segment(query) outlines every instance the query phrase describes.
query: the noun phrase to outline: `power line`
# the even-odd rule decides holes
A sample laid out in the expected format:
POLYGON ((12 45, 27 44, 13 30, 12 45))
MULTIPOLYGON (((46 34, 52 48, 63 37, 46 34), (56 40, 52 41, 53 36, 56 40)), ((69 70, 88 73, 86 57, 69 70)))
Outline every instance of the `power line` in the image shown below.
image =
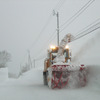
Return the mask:
POLYGON ((65 25, 67 22, 68 24, 68 20, 69 21, 75 16, 82 10, 84 9, 84 6, 85 8, 88 4, 88 2, 89 4, 91 0, 87 2, 82 8, 77 11, 79 12, 77 12, 71 17, 63 24, 59 27, 61 27, 65 25))
POLYGON ((78 35, 77 34, 77 38, 76 36, 72 41, 72 42, 85 36, 96 30, 100 28, 100 22, 92 26, 88 29, 82 32, 78 35), (84 33, 86 34, 83 34, 84 33))
POLYGON ((63 28, 60 32, 62 32, 65 28, 68 27, 76 18, 79 17, 95 0, 91 0, 85 4, 76 14, 73 15, 71 18, 68 20, 63 25, 61 25, 61 27, 64 26, 66 23, 68 23, 66 26, 66 27, 63 28), (72 20, 70 21, 70 20, 72 20), (92 1, 92 2, 91 1, 92 1), (68 22, 69 22, 69 23, 68 22))
POLYGON ((94 29, 89 32, 88 32, 85 34, 75 39, 74 40, 74 41, 83 37, 87 35, 96 30, 100 28, 100 26, 94 29))
POLYGON ((84 31, 85 30, 92 25, 94 25, 97 21, 100 22, 100 18, 96 20, 92 23, 87 26, 80 31, 76 33, 78 34, 75 36, 76 37, 83 33, 84 31))

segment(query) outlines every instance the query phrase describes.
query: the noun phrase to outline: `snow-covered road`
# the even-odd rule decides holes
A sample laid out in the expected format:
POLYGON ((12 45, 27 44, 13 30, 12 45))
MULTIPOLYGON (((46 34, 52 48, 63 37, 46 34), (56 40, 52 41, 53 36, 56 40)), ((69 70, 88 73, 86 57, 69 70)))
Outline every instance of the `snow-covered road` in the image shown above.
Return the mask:
POLYGON ((0 77, 0 100, 99 100, 100 98, 100 67, 97 67, 93 68, 92 66, 91 72, 89 76, 89 81, 86 87, 75 89, 53 89, 55 90, 50 89, 46 86, 43 85, 42 74, 42 70, 37 69, 33 69, 30 71, 25 73, 18 79, 7 79, 7 74, 4 74, 8 72, 7 71, 6 69, 1 69, 0 71, 0 75, 2 72, 2 75, 0 77))

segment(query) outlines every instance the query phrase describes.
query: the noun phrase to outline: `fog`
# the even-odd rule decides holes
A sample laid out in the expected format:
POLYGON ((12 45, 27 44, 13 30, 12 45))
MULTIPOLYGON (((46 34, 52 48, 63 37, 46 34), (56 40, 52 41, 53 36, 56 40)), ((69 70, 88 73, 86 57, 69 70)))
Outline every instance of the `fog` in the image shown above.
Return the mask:
MULTIPOLYGON (((92 37, 85 42, 81 47, 78 51, 77 49, 77 52, 73 58, 72 60, 73 62, 77 61, 81 58, 83 57, 81 56, 85 56, 86 53, 91 52, 91 51, 93 48, 98 49, 100 49, 99 45, 97 47, 96 44, 99 44, 100 41, 100 32, 96 32, 98 33, 95 32, 95 35, 96 36, 92 37)), ((94 54, 90 53, 92 54, 89 56, 97 55, 95 56, 100 55, 98 53, 100 52, 96 52, 94 49, 94 54)), ((95 60, 97 60, 96 58, 95 60)))
MULTIPOLYGON (((0 0, 0 51, 5 50, 7 50, 12 56, 12 60, 9 64, 9 70, 13 69, 12 71, 16 70, 20 68, 20 64, 24 64, 27 60, 28 53, 27 50, 29 50, 30 54, 33 59, 39 58, 46 55, 46 51, 50 44, 56 44, 56 37, 53 39, 51 39, 52 34, 57 34, 55 33, 57 32, 53 33, 56 29, 56 16, 52 16, 52 10, 54 9, 59 12, 60 20, 60 26, 78 11, 85 4, 90 0, 61 0, 63 1, 55 0, 0 0), (40 34, 41 31, 45 25, 49 17, 50 15, 51 17, 49 24, 47 25, 45 30, 40 34), (60 2, 61 4, 58 3, 60 2)), ((60 41, 64 36, 65 34, 70 33, 74 36, 79 31, 91 23, 99 18, 100 18, 100 12, 99 14, 100 6, 100 0, 96 0, 71 24, 67 27, 66 27, 64 31, 60 32, 60 41)), ((84 56, 84 49, 82 49, 87 47, 86 52, 90 51, 91 48, 92 52, 96 52, 97 51, 93 51, 92 49, 92 45, 96 45, 95 48, 98 49, 99 40, 95 39, 100 36, 95 36, 94 32, 90 34, 92 35, 85 36, 84 39, 80 39, 71 44, 73 56, 78 58, 82 57, 83 54, 84 56), (81 55, 77 56, 77 53, 81 55), (77 48, 74 47, 76 46, 77 48)), ((43 67, 43 59, 36 62, 36 67, 40 66, 43 67)), ((100 57, 99 53, 97 55, 100 57)))

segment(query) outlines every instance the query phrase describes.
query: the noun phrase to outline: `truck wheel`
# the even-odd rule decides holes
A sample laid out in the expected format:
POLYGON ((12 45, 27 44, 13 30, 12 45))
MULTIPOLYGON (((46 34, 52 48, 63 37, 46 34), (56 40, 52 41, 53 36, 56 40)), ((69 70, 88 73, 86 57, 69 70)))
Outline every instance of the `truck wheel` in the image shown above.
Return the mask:
POLYGON ((45 72, 43 72, 43 79, 44 85, 48 85, 47 80, 47 71, 45 72))

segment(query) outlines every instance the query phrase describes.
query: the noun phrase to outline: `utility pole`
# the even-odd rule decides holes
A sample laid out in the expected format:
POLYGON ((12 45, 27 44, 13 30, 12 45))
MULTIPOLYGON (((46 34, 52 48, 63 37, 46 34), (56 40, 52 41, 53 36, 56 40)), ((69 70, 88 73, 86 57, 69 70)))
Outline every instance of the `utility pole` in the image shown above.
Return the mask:
POLYGON ((57 44, 59 47, 59 13, 57 11, 57 44))
POLYGON ((34 69, 35 67, 35 58, 34 60, 34 69))
POLYGON ((31 69, 32 67, 32 63, 30 55, 30 51, 28 49, 28 64, 30 67, 31 69))
POLYGON ((56 15, 57 19, 57 46, 59 46, 59 12, 55 12, 53 9, 53 15, 56 15))

